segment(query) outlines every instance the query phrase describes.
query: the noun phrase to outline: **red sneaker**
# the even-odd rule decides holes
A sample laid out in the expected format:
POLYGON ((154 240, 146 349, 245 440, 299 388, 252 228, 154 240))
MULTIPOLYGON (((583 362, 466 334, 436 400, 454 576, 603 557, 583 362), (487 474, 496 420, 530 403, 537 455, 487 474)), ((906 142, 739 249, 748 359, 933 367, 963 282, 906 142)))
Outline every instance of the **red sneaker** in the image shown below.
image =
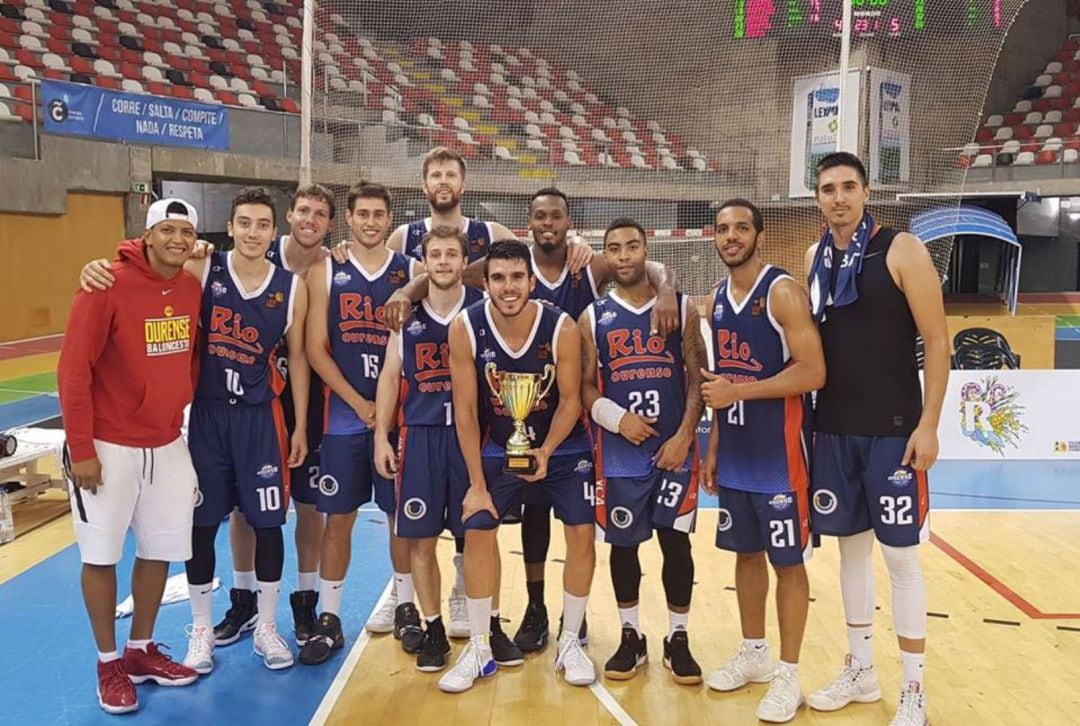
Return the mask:
POLYGON ((190 668, 174 661, 159 650, 158 645, 150 642, 145 652, 136 648, 125 648, 123 655, 123 665, 131 682, 138 684, 150 680, 162 686, 183 686, 194 682, 198 676, 197 672, 190 668))
POLYGON ((113 661, 97 663, 97 673, 98 679, 97 692, 99 704, 104 711, 111 714, 120 714, 134 711, 138 709, 138 704, 135 686, 131 681, 126 673, 122 658, 113 661))

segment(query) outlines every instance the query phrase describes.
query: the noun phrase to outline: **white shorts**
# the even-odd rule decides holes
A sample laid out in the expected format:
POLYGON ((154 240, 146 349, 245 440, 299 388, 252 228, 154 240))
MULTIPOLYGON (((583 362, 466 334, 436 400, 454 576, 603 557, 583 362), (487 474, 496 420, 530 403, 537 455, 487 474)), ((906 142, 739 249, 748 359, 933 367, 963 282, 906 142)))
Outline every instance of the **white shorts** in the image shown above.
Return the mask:
POLYGON ((120 560, 127 531, 130 527, 136 538, 136 556, 141 559, 174 562, 187 561, 191 556, 192 520, 198 492, 197 479, 186 444, 181 437, 167 445, 156 448, 130 447, 94 440, 95 449, 102 468, 102 483, 95 493, 76 487, 69 475, 68 480, 75 532, 83 564, 114 565, 120 560))

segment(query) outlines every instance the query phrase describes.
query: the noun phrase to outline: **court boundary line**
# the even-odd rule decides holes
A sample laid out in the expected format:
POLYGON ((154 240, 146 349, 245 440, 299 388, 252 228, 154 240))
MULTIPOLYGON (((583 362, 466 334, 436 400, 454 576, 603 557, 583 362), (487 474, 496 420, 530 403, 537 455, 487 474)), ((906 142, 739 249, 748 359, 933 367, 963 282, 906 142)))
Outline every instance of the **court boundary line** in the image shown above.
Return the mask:
POLYGON ((589 689, 604 708, 621 726, 638 726, 637 722, 633 718, 621 705, 611 692, 604 686, 601 680, 602 676, 598 675, 597 680, 588 686, 589 689))
MULTIPOLYGON (((315 712, 309 722, 309 726, 323 726, 331 713, 371 639, 366 627, 366 620, 360 633, 334 678, 315 712)), ((390 577, 380 597, 374 606, 371 614, 368 619, 381 609, 390 596, 393 590, 394 578, 390 577)))
POLYGON ((1080 619, 1080 613, 1052 613, 1044 612, 1016 592, 938 535, 931 532, 930 541, 947 555, 1028 617, 1034 620, 1080 619))

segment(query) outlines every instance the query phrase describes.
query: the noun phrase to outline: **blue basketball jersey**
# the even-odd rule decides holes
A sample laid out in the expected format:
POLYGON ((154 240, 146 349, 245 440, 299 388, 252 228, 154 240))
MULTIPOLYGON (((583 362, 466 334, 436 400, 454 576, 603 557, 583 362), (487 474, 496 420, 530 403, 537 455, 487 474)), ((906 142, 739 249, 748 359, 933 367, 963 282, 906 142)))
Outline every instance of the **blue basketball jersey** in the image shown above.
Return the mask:
MULTIPOLYGON (((468 247, 467 262, 471 263, 487 256, 494 236, 490 223, 471 218, 464 218, 462 229, 468 239, 468 247)), ((431 217, 411 222, 407 227, 403 247, 405 254, 423 263, 422 239, 431 230, 431 217)))
POLYGON ((265 255, 265 258, 277 266, 292 272, 289 268, 285 256, 285 248, 288 235, 282 235, 277 238, 272 240, 265 255))
MULTIPOLYGON (((561 323, 567 316, 562 311, 540 302, 530 301, 537 311, 534 326, 527 342, 518 352, 510 351, 502 339, 491 317, 489 300, 485 300, 468 307, 463 314, 471 342, 476 365, 482 439, 485 443, 482 452, 484 457, 500 457, 505 455, 505 446, 513 431, 513 423, 508 412, 486 381, 485 366, 490 362, 494 362, 498 371, 543 374, 546 365, 556 363, 557 335, 561 323)), ((554 383, 549 392, 525 420, 526 430, 534 447, 539 447, 545 440, 558 404, 558 384, 554 383)), ((582 421, 579 420, 565 440, 557 448, 553 455, 585 453, 592 449, 582 421)))
MULTIPOLYGON (((384 306, 392 293, 408 282, 412 263, 401 254, 387 250, 387 258, 381 269, 370 275, 352 255, 346 263, 339 263, 330 257, 326 264, 327 288, 329 292, 328 332, 331 356, 350 385, 367 400, 375 401, 378 378, 390 334, 384 322, 384 306)), ((328 390, 323 433, 336 435, 361 433, 369 431, 350 406, 333 391, 328 390)))
POLYGON ((215 252, 208 261, 203 282, 203 301, 200 322, 201 335, 200 370, 195 396, 201 399, 239 401, 252 405, 270 402, 284 389, 284 379, 276 366, 276 352, 292 322, 292 305, 299 278, 282 268, 271 266, 264 281, 256 291, 246 293, 232 267, 232 253, 215 252))
POLYGON ((602 394, 633 413, 658 420, 652 426, 659 434, 636 446, 620 436, 600 427, 598 457, 605 477, 644 477, 654 472, 653 458, 661 445, 676 433, 684 415, 686 398, 686 374, 683 355, 682 338, 689 299, 678 293, 682 325, 666 337, 650 334, 650 318, 655 298, 639 309, 632 307, 613 292, 590 305, 593 335, 597 350, 599 387, 602 394))
MULTIPOLYGON (((807 427, 809 422, 802 395, 782 399, 739 401, 726 409, 714 411, 713 426, 719 426, 719 447, 717 465, 717 483, 725 487, 759 493, 779 493, 806 488, 808 484, 807 427)), ((744 300, 736 305, 729 291, 729 279, 720 284, 714 296, 711 320, 711 345, 714 358, 714 372, 736 382, 748 382, 766 379, 778 374, 789 362, 790 356, 782 328, 770 313, 768 300, 773 285, 781 278, 791 278, 783 269, 767 265, 744 300)))
POLYGON ((532 266, 537 281, 531 298, 545 301, 564 311, 576 320, 587 307, 599 298, 597 286, 590 266, 576 274, 571 274, 567 264, 558 280, 553 284, 545 280, 534 260, 532 266))
POLYGON ((449 359, 448 333, 450 324, 461 310, 481 300, 485 293, 475 288, 464 286, 460 301, 445 318, 439 318, 425 299, 415 306, 413 317, 399 337, 403 381, 405 385, 403 409, 403 423, 407 426, 453 426, 453 417, 449 359))

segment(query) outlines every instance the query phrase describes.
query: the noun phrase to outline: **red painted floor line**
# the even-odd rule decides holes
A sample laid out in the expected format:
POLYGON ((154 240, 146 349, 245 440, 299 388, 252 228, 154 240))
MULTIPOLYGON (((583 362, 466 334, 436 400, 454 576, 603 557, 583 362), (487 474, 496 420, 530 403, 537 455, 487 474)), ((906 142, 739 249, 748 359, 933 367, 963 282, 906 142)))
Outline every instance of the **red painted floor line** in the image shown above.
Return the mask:
POLYGON ((63 339, 63 334, 50 336, 28 340, 0 343, 0 360, 7 360, 32 355, 60 351, 63 339))
POLYGON ((1045 613, 1028 601, 936 534, 931 533, 931 542, 962 566, 1030 618, 1037 620, 1056 619, 1080 619, 1080 613, 1045 613))

